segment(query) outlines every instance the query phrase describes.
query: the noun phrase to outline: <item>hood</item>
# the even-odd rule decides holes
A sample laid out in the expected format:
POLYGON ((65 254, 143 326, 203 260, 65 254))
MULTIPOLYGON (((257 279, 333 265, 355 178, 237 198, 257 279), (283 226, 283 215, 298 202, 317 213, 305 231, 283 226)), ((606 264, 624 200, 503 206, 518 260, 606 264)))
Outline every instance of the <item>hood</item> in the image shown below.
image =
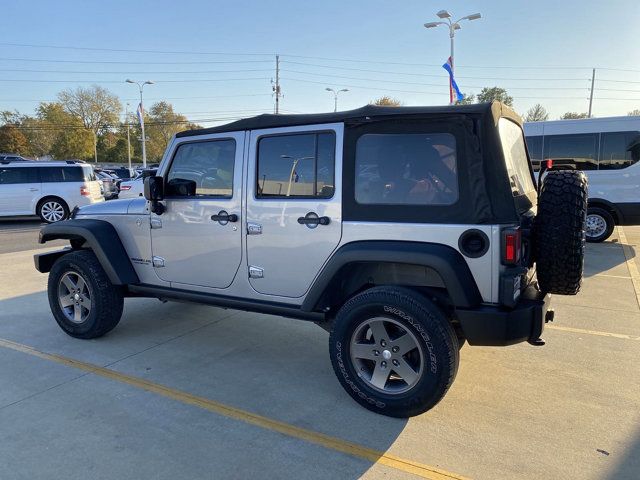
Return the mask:
POLYGON ((136 199, 123 199, 121 200, 112 200, 84 206, 79 208, 76 217, 84 215, 124 215, 129 213, 129 204, 133 202, 136 199))

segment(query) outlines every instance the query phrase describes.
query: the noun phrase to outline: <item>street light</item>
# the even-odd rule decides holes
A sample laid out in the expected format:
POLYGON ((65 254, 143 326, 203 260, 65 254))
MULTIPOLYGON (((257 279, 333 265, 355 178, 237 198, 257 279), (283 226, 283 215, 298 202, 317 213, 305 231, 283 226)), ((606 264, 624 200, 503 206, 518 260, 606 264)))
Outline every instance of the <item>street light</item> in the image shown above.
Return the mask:
POLYGON ((335 90, 331 88, 327 87, 325 90, 333 93, 334 95, 334 112, 337 112, 338 97, 339 93, 344 92, 348 92, 349 90, 347 89, 335 90))
MULTIPOLYGON (((424 24, 424 28, 434 28, 443 25, 449 27, 450 47, 451 69, 453 75, 454 69, 454 41, 455 31, 461 29, 459 22, 466 20, 470 21, 480 19, 482 14, 476 13, 462 17, 455 21, 451 21, 452 15, 446 10, 441 10, 435 14, 440 18, 447 21, 428 22, 424 24)), ((454 103, 453 98, 451 103, 454 103)))
POLYGON ((130 79, 126 79, 126 83, 129 83, 138 85, 140 94, 140 117, 142 140, 142 148, 143 168, 146 168, 146 141, 144 125, 144 120, 143 97, 143 90, 145 85, 150 85, 155 83, 152 81, 137 82, 130 79))
POLYGON ((292 185, 296 168, 298 163, 302 160, 314 159, 314 156, 310 156, 295 158, 289 155, 281 155, 280 157, 284 159, 288 159, 293 160, 289 178, 288 186, 287 190, 286 197, 290 197, 291 189, 292 185))

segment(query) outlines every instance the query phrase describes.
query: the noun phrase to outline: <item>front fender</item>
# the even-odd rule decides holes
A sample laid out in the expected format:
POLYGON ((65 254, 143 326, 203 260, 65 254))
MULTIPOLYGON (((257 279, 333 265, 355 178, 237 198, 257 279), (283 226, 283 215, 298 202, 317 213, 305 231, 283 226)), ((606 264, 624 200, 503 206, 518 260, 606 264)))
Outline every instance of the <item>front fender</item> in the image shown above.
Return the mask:
MULTIPOLYGON (((83 240, 85 245, 93 251, 110 280, 115 285, 138 284, 139 280, 116 230, 111 223, 102 220, 92 219, 73 219, 50 224, 41 228, 39 235, 39 243, 43 244, 51 240, 61 239, 76 240, 83 240)), ((43 273, 48 272, 54 262, 63 252, 48 253, 34 255, 36 268, 43 273)))

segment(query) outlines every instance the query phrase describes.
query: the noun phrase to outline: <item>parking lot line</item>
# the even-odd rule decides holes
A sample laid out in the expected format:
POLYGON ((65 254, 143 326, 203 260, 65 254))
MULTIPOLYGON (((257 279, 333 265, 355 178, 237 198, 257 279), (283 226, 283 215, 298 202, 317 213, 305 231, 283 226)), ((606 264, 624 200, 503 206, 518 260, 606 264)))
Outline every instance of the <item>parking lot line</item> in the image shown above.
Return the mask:
POLYGON ((457 474, 399 457, 311 430, 302 428, 283 422, 256 414, 221 403, 139 378, 117 372, 113 370, 59 355, 43 352, 30 346, 0 338, 0 347, 6 348, 87 372, 115 381, 133 386, 174 400, 185 404, 194 406, 249 424, 324 447, 339 452, 379 464, 423 478, 434 480, 468 480, 468 477, 464 477, 457 474))
POLYGON ((587 334, 592 335, 609 337, 629 340, 640 341, 640 336, 621 334, 609 332, 599 331, 569 327, 554 325, 548 325, 544 327, 547 329, 565 331, 574 333, 587 334))
POLYGON ((617 226, 618 233, 622 246, 627 266, 629 271, 636 295, 636 299, 639 307, 640 307, 640 274, 634 259, 635 254, 631 246, 628 244, 625 232, 622 226, 617 226))

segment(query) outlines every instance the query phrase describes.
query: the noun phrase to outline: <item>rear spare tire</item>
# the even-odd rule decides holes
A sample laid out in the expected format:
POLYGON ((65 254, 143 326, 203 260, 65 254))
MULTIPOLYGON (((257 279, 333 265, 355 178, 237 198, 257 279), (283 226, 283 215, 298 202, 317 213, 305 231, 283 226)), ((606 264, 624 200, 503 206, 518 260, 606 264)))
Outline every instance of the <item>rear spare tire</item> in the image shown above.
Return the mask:
POLYGON ((581 171, 562 170, 548 172, 542 184, 538 202, 538 210, 534 225, 534 255, 537 265, 537 277, 540 288, 543 292, 564 295, 576 295, 580 289, 583 274, 585 239, 585 227, 588 195, 587 188, 588 184, 586 175, 581 171))

